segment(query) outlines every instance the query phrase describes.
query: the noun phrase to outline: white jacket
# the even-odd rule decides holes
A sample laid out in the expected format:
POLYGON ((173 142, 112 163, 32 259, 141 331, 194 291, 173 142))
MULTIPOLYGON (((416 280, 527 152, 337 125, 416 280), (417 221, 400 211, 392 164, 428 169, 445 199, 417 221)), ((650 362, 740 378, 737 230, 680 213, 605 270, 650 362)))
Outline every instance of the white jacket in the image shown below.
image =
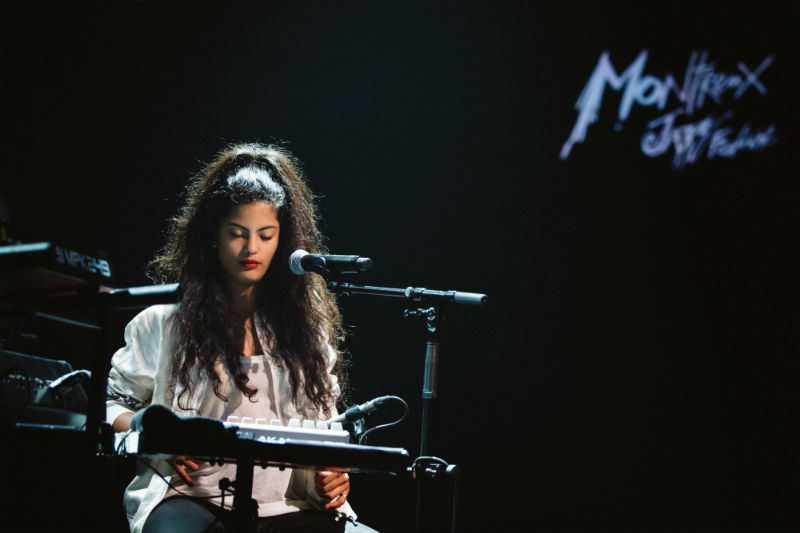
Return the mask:
MULTIPOLYGON (((183 389, 178 383, 174 394, 169 394, 169 384, 178 326, 174 320, 177 304, 150 306, 134 317, 125 329, 125 346, 116 352, 112 359, 107 392, 107 420, 111 425, 120 414, 136 411, 150 404, 168 405, 180 416, 196 416, 195 411, 181 409, 176 403, 183 389)), ((163 498, 168 488, 165 482, 145 465, 138 462, 136 475, 125 491, 124 506, 132 533, 140 533, 148 516, 163 498)), ((287 425, 289 418, 321 419, 322 415, 302 392, 298 393, 297 406, 292 400, 292 391, 287 371, 280 360, 269 356, 270 370, 277 390, 274 391, 282 422, 287 425)), ((188 408, 197 408, 205 394, 214 394, 206 374, 196 369, 193 382, 197 384, 191 396, 186 395, 182 401, 188 408)), ((314 490, 313 471, 303 470, 297 474, 305 476, 305 496, 307 508, 320 508, 328 501, 319 497, 314 490)), ((164 459, 152 459, 148 462, 166 478, 170 479, 173 468, 164 459)), ((334 390, 338 392, 338 379, 330 373, 336 360, 336 352, 331 348, 328 370, 334 390)), ((343 514, 356 518, 348 502, 337 510, 343 514)), ((257 328, 260 346, 268 346, 264 332, 257 328)), ((336 415, 333 405, 331 417, 336 415)))

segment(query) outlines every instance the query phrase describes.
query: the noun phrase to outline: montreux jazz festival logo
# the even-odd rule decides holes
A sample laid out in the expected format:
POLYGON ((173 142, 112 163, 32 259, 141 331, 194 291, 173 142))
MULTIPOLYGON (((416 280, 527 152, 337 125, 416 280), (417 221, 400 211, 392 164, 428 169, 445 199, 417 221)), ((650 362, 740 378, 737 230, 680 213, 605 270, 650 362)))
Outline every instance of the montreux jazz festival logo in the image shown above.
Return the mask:
POLYGON ((718 72, 714 63, 708 61, 708 52, 692 52, 681 86, 669 72, 662 79, 652 75, 643 75, 649 52, 645 48, 620 75, 612 65, 608 50, 602 53, 594 70, 576 102, 578 117, 559 155, 563 161, 568 157, 574 145, 585 140, 588 127, 597 121, 606 86, 615 91, 623 91, 614 130, 620 131, 635 104, 645 107, 654 106, 660 111, 664 110, 669 102, 677 101, 678 107, 650 121, 640 141, 641 152, 650 157, 659 157, 674 149, 672 166, 677 169, 696 162, 705 155, 708 160, 718 157, 732 158, 742 151, 759 151, 775 143, 777 139, 774 124, 758 129, 751 127, 749 123, 736 123, 733 111, 725 108, 749 93, 767 95, 767 88, 759 78, 774 60, 771 54, 752 70, 742 62, 738 62, 736 72, 718 72), (721 111, 700 116, 704 106, 724 107, 721 111))

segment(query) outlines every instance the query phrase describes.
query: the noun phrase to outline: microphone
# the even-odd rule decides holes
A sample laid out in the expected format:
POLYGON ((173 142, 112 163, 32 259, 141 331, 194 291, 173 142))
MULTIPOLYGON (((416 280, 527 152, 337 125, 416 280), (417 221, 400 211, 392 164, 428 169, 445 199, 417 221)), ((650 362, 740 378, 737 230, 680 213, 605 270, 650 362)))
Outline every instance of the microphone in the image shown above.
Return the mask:
POLYGON ((378 406, 391 397, 392 396, 383 396, 374 399, 362 404, 348 408, 345 412, 329 420, 328 423, 343 422, 352 422, 366 417, 371 412, 375 410, 378 406))
POLYGON ((311 254, 304 250, 298 249, 291 254, 289 261, 290 270, 295 274, 299 276, 312 272, 324 275, 331 272, 342 273, 355 273, 368 270, 372 267, 372 259, 355 255, 333 255, 311 254))

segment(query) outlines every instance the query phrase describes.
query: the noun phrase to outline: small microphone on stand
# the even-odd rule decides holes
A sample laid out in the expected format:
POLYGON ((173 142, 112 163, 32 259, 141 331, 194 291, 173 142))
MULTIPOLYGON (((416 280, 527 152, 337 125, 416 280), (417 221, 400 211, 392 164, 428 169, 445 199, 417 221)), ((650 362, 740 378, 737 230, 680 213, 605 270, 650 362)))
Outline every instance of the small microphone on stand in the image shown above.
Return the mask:
POLYGON ((369 401, 365 403, 348 408, 345 412, 329 420, 329 423, 342 422, 353 422, 365 418, 370 413, 375 410, 378 406, 391 397, 389 396, 382 396, 369 401))

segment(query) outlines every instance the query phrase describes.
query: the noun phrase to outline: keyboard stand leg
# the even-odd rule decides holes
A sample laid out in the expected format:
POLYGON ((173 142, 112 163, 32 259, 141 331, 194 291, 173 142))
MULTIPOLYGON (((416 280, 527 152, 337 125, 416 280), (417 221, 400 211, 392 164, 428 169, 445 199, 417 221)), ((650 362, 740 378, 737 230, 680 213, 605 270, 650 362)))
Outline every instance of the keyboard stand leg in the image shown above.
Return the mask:
POLYGON ((236 531, 255 531, 258 512, 258 506, 256 501, 252 497, 253 474, 254 466, 254 460, 250 458, 241 458, 237 460, 237 466, 233 507, 233 515, 234 527, 236 531))

